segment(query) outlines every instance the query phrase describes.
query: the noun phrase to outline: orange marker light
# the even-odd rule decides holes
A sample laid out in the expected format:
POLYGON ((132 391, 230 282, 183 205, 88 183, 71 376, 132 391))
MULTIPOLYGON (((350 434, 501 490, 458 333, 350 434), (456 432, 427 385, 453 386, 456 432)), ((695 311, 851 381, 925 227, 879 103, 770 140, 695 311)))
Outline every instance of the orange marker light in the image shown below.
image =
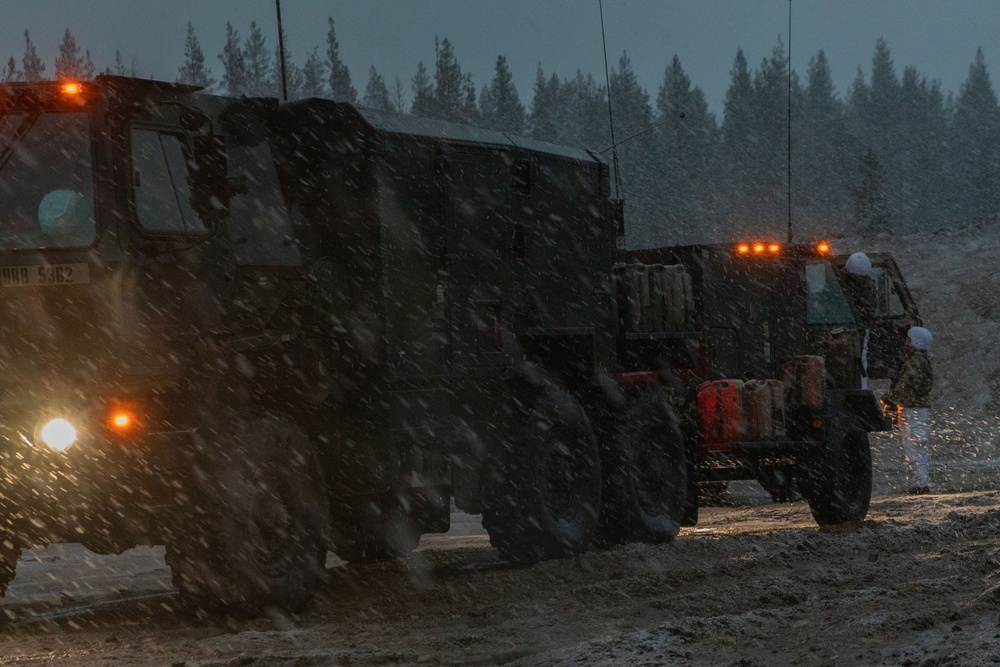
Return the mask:
POLYGON ((754 252, 757 253, 763 253, 765 249, 765 245, 762 243, 755 243, 753 247, 754 252))
POLYGON ((61 91, 65 94, 75 95, 82 91, 82 86, 77 83, 66 83, 61 86, 61 91))
POLYGON ((817 253, 821 255, 827 255, 830 251, 830 245, 824 241, 820 241, 816 247, 817 253))
POLYGON ((124 413, 120 413, 113 416, 113 425, 119 428, 124 428, 130 425, 131 421, 130 416, 124 413))
POLYGON ((773 243, 769 245, 768 249, 771 254, 777 254, 781 251, 781 247, 779 244, 773 243))
POLYGON ((740 244, 737 248, 737 252, 740 254, 745 254, 749 253, 750 249, 750 248, 749 244, 740 244))

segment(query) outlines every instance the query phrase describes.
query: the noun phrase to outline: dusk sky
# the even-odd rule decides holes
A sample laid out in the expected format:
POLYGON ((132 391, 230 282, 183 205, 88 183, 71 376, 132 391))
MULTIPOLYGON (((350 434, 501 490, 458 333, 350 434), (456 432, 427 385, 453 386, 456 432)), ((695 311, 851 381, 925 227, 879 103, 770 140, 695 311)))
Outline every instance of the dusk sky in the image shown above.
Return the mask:
MULTIPOLYGON (((372 64, 390 83, 399 75, 409 93, 410 81, 420 59, 433 71, 435 36, 450 39, 463 70, 472 73, 478 89, 491 79, 497 54, 506 55, 523 103, 530 103, 537 66, 568 78, 579 68, 603 81, 604 73, 598 0, 282 0, 281 7, 292 58, 301 63, 314 45, 324 51, 328 16, 335 20, 343 58, 351 70, 356 89, 363 90, 372 64)), ((876 39, 882 35, 888 42, 899 75, 905 65, 913 65, 928 78, 940 80, 945 91, 958 92, 978 47, 982 47, 995 85, 1000 59, 1000 3, 995 0, 792 0, 792 66, 804 77, 807 61, 822 48, 828 57, 840 95, 844 95, 860 64, 868 74, 876 39)), ((191 20, 216 78, 222 70, 219 60, 227 19, 245 38, 254 19, 264 28, 270 47, 276 47, 274 0, 34 0, 30 3, 7 0, 0 32, 0 58, 23 56, 23 30, 28 29, 51 75, 57 46, 68 27, 101 69, 113 62, 116 48, 147 77, 175 80, 182 58, 187 22, 191 20)), ((604 0, 604 13, 609 58, 613 67, 626 50, 643 85, 654 100, 666 66, 676 53, 692 81, 705 91, 711 109, 720 115, 736 49, 742 47, 752 68, 769 55, 779 36, 787 43, 788 0, 604 0)))

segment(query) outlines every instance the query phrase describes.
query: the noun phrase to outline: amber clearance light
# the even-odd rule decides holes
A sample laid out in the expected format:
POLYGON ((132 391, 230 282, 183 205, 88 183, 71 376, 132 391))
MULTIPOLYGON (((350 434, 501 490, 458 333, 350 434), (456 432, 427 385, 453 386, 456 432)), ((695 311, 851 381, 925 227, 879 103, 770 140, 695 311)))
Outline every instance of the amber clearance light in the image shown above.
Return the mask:
POLYGON ((106 414, 106 423, 109 430, 119 434, 125 434, 133 432, 139 425, 139 413, 134 403, 130 401, 112 401, 106 414))
POLYGON ((60 89, 62 93, 69 95, 74 95, 78 94, 82 92, 82 87, 79 83, 73 82, 69 82, 62 85, 60 89))
POLYGON ((816 250, 817 254, 822 255, 826 255, 830 253, 831 248, 828 242, 823 241, 819 241, 816 246, 816 250))

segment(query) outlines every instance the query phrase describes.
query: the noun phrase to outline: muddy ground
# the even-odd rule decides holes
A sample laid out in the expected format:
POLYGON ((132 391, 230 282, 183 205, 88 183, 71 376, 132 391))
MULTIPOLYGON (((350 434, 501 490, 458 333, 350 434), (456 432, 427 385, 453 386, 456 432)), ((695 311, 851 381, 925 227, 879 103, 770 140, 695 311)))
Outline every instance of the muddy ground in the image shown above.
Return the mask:
POLYGON ((426 538, 411 559, 374 566, 346 567, 330 559, 327 581, 309 610, 297 617, 274 615, 254 620, 201 618, 179 605, 159 548, 139 548, 120 556, 96 556, 73 544, 29 552, 1 609, 8 619, 0 635, 0 665, 366 665, 425 664, 606 665, 623 664, 740 665, 988 665, 1000 661, 1000 491, 985 490, 914 497, 891 492, 876 497, 867 521, 835 530, 818 530, 803 503, 773 505, 748 486, 734 490, 733 506, 704 508, 701 523, 666 546, 631 545, 513 570, 498 557, 473 517, 456 513, 452 533, 426 538))

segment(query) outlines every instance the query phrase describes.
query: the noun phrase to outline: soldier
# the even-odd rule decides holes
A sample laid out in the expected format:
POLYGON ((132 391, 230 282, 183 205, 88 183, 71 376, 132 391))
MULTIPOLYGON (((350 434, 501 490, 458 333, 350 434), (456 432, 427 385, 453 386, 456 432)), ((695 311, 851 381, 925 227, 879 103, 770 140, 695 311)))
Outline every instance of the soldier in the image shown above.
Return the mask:
POLYGON ((930 397, 933 381, 930 354, 933 339, 929 329, 915 326, 908 330, 905 345, 907 357, 898 372, 889 374, 893 384, 883 400, 897 406, 898 425, 910 475, 910 486, 907 492, 911 494, 929 494, 929 419, 930 397))
POLYGON ((857 307, 862 337, 862 344, 860 361, 861 365, 861 389, 868 389, 868 366, 869 330, 877 305, 876 285, 872 273, 872 264, 868 256, 862 252, 855 252, 848 259, 844 267, 847 276, 844 284, 851 302, 857 307))

